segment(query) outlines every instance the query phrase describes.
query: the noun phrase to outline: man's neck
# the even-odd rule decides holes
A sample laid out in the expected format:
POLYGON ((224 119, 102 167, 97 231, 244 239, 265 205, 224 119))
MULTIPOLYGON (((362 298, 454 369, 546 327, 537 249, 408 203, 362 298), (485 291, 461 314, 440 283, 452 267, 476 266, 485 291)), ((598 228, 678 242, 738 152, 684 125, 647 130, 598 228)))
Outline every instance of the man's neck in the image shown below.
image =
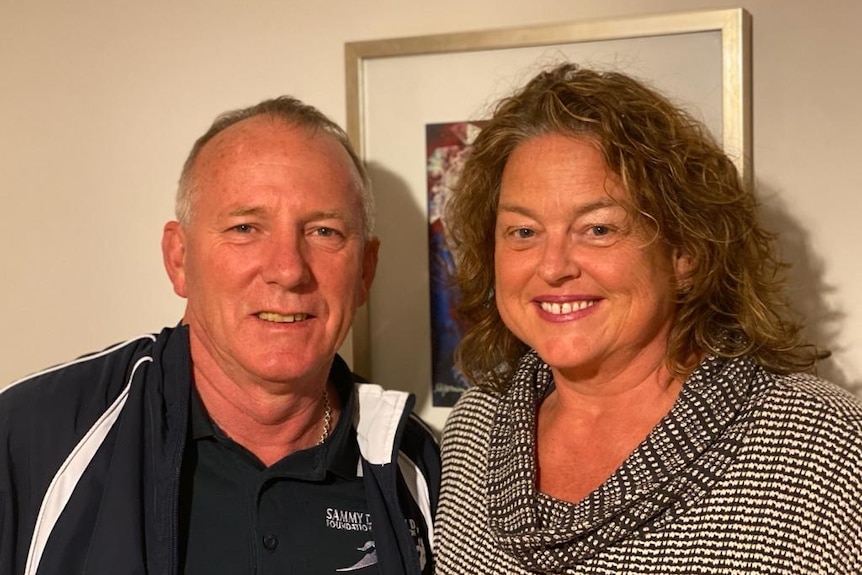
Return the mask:
POLYGON ((341 411, 338 395, 334 387, 324 380, 316 385, 305 384, 276 395, 262 386, 251 384, 241 385, 218 373, 215 377, 194 365, 194 385, 210 418, 226 435, 256 456, 264 465, 269 466, 293 452, 312 447, 320 442, 324 428, 328 402, 330 415, 330 428, 334 428, 341 411))

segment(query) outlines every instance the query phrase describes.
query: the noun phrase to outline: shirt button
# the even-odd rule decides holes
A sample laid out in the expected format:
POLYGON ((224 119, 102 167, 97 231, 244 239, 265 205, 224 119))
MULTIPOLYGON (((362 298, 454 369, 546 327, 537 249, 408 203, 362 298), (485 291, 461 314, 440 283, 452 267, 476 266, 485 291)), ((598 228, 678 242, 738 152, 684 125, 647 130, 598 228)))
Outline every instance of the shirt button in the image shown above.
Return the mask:
POLYGON ((278 540, 277 536, 273 535, 265 535, 262 541, 265 548, 270 551, 276 549, 278 545, 278 540))

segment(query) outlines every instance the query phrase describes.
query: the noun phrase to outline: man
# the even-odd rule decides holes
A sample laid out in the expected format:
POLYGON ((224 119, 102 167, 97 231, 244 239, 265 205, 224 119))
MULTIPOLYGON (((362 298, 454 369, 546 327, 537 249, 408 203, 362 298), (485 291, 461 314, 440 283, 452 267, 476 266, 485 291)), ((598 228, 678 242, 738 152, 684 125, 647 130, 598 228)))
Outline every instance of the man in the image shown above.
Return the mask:
POLYGON ((182 172, 177 198, 177 220, 165 225, 162 245, 165 266, 176 293, 188 301, 181 326, 121 344, 15 383, 0 394, 0 574, 86 574, 393 573, 431 573, 432 518, 439 481, 439 453, 433 437, 411 413, 413 396, 358 383, 335 351, 347 336, 356 308, 365 302, 377 263, 378 241, 371 234, 371 204, 366 173, 342 130, 315 109, 287 96, 222 116, 194 146, 182 172))

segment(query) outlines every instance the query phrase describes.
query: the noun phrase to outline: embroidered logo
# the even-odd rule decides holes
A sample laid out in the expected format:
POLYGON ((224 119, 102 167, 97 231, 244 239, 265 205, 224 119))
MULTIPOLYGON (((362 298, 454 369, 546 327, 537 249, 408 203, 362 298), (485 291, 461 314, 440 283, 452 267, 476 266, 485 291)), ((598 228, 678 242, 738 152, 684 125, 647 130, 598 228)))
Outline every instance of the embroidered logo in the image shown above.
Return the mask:
POLYGON ((369 566, 376 565, 377 563, 376 549, 373 541, 368 541, 362 546, 356 550, 367 553, 353 565, 345 568, 336 569, 337 572, 346 572, 355 571, 369 566))
POLYGON ((326 524, 330 529, 371 532, 372 528, 372 523, 370 514, 363 512, 339 510, 332 508, 327 508, 326 513, 326 524))
POLYGON ((375 545, 372 536, 372 525, 371 514, 364 512, 327 508, 325 520, 327 528, 343 531, 363 532, 368 533, 368 540, 360 547, 355 549, 362 554, 354 564, 348 567, 336 569, 337 572, 350 572, 355 571, 378 564, 375 545))

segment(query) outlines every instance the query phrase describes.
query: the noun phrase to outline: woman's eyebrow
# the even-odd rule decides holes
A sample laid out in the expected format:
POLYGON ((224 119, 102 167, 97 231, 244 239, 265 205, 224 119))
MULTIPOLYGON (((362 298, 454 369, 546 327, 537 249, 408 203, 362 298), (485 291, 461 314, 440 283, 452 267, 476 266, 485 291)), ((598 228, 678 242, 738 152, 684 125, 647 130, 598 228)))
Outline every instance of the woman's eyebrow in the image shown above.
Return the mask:
MULTIPOLYGON (((620 207, 623 207, 617 202, 609 198, 592 202, 579 206, 574 210, 574 214, 578 216, 603 209, 620 207)), ((530 217, 535 217, 534 211, 527 207, 517 204, 507 204, 501 203, 498 207, 498 212, 514 213, 530 217)))

